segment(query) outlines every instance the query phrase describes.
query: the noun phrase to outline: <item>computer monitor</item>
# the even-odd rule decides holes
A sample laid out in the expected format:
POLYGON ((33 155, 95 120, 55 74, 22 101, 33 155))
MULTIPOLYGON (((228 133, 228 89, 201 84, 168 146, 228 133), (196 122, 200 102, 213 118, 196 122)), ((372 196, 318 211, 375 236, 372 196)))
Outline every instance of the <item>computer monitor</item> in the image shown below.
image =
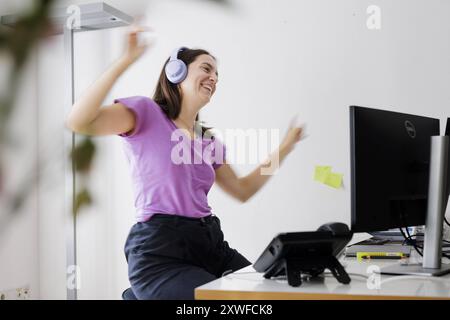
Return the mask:
POLYGON ((415 226, 424 225, 427 211, 427 203, 429 172, 430 146, 430 136, 439 136, 439 119, 356 106, 350 106, 351 170, 351 228, 353 232, 364 232, 381 231, 399 227, 415 226))
POLYGON ((439 119, 355 106, 350 106, 351 172, 351 229, 354 233, 361 232, 381 231, 396 228, 425 225, 425 233, 422 265, 413 264, 387 266, 381 273, 392 274, 440 275, 450 272, 450 265, 441 264, 442 228, 448 197, 448 159, 448 137, 439 136, 439 119))

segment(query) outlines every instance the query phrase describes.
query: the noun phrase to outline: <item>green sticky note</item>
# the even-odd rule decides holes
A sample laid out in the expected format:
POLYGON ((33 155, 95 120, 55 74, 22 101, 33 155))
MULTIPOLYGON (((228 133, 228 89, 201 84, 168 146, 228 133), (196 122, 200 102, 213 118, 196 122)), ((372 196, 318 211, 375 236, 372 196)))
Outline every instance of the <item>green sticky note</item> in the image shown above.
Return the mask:
POLYGON ((343 174, 333 173, 329 173, 327 176, 325 181, 323 182, 327 185, 337 189, 341 187, 343 174))
POLYGON ((323 183, 326 181, 327 177, 331 172, 331 166, 316 166, 315 170, 314 179, 316 181, 322 182, 323 183))

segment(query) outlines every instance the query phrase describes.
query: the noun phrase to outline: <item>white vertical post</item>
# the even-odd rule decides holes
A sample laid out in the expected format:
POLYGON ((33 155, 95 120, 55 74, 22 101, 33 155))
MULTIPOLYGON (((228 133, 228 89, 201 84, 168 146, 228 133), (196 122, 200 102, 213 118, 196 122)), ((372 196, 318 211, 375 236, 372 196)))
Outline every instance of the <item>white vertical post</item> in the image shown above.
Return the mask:
MULTIPOLYGON (((65 162, 65 202, 66 228, 66 272, 67 300, 77 300, 77 276, 76 234, 76 217, 74 213, 75 199, 75 169, 73 161, 66 159, 65 162)), ((65 103, 66 115, 70 110, 74 102, 74 32, 73 28, 64 25, 64 34, 65 74, 65 103)), ((70 151, 74 151, 75 139, 75 134, 65 129, 64 136, 64 154, 69 155, 70 151)))

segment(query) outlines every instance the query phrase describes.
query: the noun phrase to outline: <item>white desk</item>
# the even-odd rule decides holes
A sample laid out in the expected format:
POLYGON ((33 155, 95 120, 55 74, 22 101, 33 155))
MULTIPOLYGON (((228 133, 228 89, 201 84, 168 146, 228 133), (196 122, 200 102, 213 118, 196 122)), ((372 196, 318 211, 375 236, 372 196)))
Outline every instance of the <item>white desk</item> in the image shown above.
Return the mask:
MULTIPOLYGON (((400 263, 396 260, 375 260, 358 262, 355 258, 342 258, 341 262, 344 266, 351 279, 351 283, 347 285, 339 283, 329 272, 319 279, 304 282, 298 287, 292 287, 288 285, 287 280, 281 280, 265 279, 262 273, 258 273, 250 266, 206 284, 195 289, 195 299, 256 299, 268 299, 272 300, 281 299, 285 300, 296 299, 306 300, 329 299, 365 300, 370 299, 450 299, 450 274, 442 277, 393 276, 379 275, 368 272, 369 265, 381 267, 388 265, 400 263), (369 277, 373 280, 378 275, 378 288, 369 288, 369 286, 375 287, 376 281, 369 281, 364 277, 369 277)), ((448 263, 447 258, 443 261, 448 263)))

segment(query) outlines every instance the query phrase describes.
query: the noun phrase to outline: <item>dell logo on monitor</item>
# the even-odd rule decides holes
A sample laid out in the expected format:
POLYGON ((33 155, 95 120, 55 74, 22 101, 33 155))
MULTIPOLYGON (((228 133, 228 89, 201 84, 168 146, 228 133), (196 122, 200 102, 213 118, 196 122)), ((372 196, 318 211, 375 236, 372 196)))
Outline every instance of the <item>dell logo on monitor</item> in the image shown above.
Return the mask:
POLYGON ((411 138, 415 138, 416 136, 416 130, 414 126, 410 121, 406 120, 404 124, 405 124, 405 127, 408 134, 411 138))

